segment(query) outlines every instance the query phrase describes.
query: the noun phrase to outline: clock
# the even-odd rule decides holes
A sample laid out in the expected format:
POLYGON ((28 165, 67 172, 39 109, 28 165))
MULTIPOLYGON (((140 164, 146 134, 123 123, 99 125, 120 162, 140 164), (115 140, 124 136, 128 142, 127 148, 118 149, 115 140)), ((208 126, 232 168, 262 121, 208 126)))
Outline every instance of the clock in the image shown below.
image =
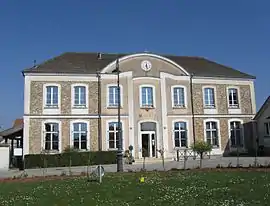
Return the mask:
POLYGON ((152 65, 150 61, 146 60, 145 60, 141 62, 141 68, 145 71, 147 72, 151 70, 152 65))

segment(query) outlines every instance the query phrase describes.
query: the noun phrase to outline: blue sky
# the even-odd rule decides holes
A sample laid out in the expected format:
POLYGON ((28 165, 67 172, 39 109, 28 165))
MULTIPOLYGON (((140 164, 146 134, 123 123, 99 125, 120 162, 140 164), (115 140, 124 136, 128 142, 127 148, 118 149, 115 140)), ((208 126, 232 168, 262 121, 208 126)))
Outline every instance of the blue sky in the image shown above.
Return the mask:
POLYGON ((17 0, 0 1, 0 65, 1 69, 0 82, 1 93, 0 110, 0 124, 5 128, 11 126, 13 120, 23 115, 23 79, 21 72, 24 68, 31 67, 34 59, 40 62, 67 51, 114 52, 141 52, 147 50, 154 53, 196 56, 202 56, 251 74, 257 76, 256 85, 257 108, 260 107, 269 94, 270 83, 269 79, 270 71, 268 64, 269 58, 270 38, 270 1, 264 0, 257 1, 235 0, 220 1, 212 0, 138 0, 134 1, 118 0, 114 1, 108 0, 90 1, 76 0, 51 0, 43 1, 29 0, 25 1, 17 0))

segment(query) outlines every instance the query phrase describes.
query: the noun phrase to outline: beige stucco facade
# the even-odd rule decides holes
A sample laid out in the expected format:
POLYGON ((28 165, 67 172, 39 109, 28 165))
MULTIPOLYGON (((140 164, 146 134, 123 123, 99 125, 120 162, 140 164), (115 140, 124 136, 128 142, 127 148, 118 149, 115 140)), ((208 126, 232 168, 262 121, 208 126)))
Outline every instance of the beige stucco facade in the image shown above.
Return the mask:
MULTIPOLYGON (((120 61, 120 68, 121 72, 120 76, 121 94, 121 118, 123 129, 123 145, 125 151, 131 144, 134 148, 134 154, 136 158, 142 157, 142 137, 147 131, 141 132, 141 123, 146 122, 151 122, 155 123, 154 140, 149 142, 149 144, 155 144, 155 150, 164 148, 166 157, 174 157, 176 153, 174 145, 174 123, 178 121, 183 121, 187 123, 187 140, 188 146, 192 145, 194 139, 193 134, 193 128, 195 129, 195 140, 205 140, 205 121, 213 119, 218 122, 220 147, 213 152, 220 154, 224 152, 230 146, 229 121, 237 119, 244 123, 250 120, 254 115, 256 111, 254 88, 253 80, 246 79, 199 78, 195 76, 192 78, 193 98, 191 95, 191 77, 184 69, 163 57, 150 55, 143 55, 131 56, 120 61), (185 99, 186 105, 182 108, 175 108, 172 103, 172 88, 178 85, 183 86, 185 93, 185 99), (151 86, 153 89, 153 108, 141 108, 141 86, 151 86), (203 87, 213 87, 215 92, 215 97, 216 107, 210 111, 204 108, 204 103, 203 87), (232 111, 228 106, 228 88, 238 88, 239 96, 239 108, 232 111), (141 62, 145 60, 150 61, 152 66, 150 71, 146 72, 141 68, 141 62), (194 109, 192 114, 192 102, 194 109), (195 123, 193 127, 193 118, 195 123)), ((37 75, 25 76, 24 141, 24 148, 25 154, 38 153, 42 150, 44 137, 43 124, 47 121, 57 121, 60 125, 61 132, 60 139, 61 144, 60 152, 71 144, 71 125, 73 121, 82 121, 87 122, 89 128, 88 132, 89 138, 88 142, 90 150, 98 150, 99 147, 98 142, 98 80, 95 74, 91 75, 55 75, 51 74, 47 76, 37 75), (87 85, 87 108, 83 110, 74 110, 72 103, 73 99, 72 94, 72 89, 75 84, 87 85), (44 87, 51 84, 58 85, 59 91, 59 107, 50 111, 44 105, 44 87)), ((111 74, 105 74, 101 76, 101 90, 100 94, 101 104, 101 126, 102 150, 108 150, 108 126, 109 122, 117 122, 117 108, 108 107, 108 85, 116 85, 117 81, 116 76, 111 74)), ((112 64, 104 68, 102 72, 110 73, 116 65, 112 64)))

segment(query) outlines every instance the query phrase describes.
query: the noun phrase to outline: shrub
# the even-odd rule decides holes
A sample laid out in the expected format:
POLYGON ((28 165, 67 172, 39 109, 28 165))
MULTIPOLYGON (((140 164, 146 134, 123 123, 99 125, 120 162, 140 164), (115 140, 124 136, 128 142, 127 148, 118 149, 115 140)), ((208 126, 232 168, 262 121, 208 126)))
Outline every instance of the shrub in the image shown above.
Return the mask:
POLYGON ((66 152, 58 154, 37 154, 25 155, 25 167, 26 169, 35 168, 43 168, 44 166, 43 162, 45 158, 46 162, 46 167, 69 167, 71 162, 71 166, 85 166, 89 164, 89 156, 91 165, 108 164, 115 164, 116 162, 116 152, 114 151, 104 151, 82 152, 77 152, 73 151, 75 152, 66 152))
POLYGON ((202 168, 202 164, 203 154, 207 152, 210 152, 212 150, 212 146, 206 142, 202 141, 197 141, 199 142, 195 142, 195 143, 192 147, 193 151, 199 154, 200 156, 200 168, 202 168))

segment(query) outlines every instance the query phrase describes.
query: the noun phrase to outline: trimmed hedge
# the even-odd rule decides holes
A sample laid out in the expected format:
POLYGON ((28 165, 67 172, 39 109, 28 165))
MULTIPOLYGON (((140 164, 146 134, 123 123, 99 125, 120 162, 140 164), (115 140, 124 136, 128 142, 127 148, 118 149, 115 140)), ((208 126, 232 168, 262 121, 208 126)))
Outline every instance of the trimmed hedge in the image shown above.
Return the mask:
POLYGON ((116 162, 117 155, 116 151, 94 151, 92 152, 68 152, 57 154, 37 154, 25 155, 25 169, 35 168, 62 167, 69 167, 71 162, 71 166, 84 166, 88 165, 109 164, 115 164, 116 162))

